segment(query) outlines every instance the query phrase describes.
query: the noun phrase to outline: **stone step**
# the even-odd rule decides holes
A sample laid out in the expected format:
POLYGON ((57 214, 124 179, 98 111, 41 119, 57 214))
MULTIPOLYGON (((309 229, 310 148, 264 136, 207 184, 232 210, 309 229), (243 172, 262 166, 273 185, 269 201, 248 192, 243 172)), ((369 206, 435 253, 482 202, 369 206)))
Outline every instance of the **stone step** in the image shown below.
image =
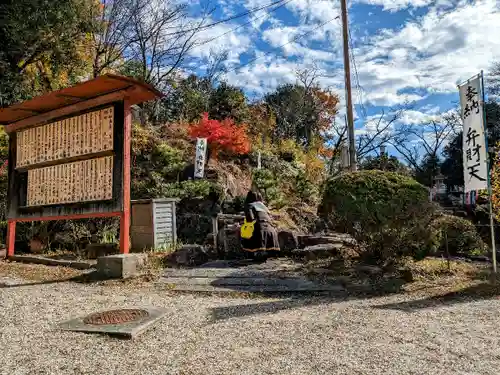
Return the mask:
POLYGON ((311 235, 300 235, 297 237, 300 248, 304 248, 309 247, 321 245, 332 244, 347 245, 351 245, 355 243, 354 239, 348 235, 342 234, 325 236, 311 235))
MULTIPOLYGON (((185 269, 176 269, 173 268, 169 269, 164 269, 164 277, 173 277, 196 278, 261 278, 269 276, 271 277, 273 271, 263 271, 251 270, 228 268, 207 268, 185 269)), ((293 279, 296 277, 286 277, 289 279, 293 279)))
POLYGON ((267 278, 208 278, 204 277, 200 278, 194 277, 167 277, 165 278, 161 278, 160 281, 168 284, 183 285, 201 285, 224 286, 279 286, 292 288, 299 287, 313 287, 317 284, 305 279, 289 279, 267 278))
POLYGON ((338 254, 339 250, 343 248, 343 244, 335 244, 329 243, 331 244, 326 244, 311 246, 301 249, 296 249, 291 252, 293 256, 314 258, 315 257, 329 256, 333 255, 338 254))
POLYGON ((226 287, 207 285, 199 285, 179 284, 169 288, 169 290, 187 292, 199 292, 222 293, 232 293, 236 292, 251 293, 290 293, 297 292, 304 293, 327 292, 344 292, 345 290, 341 285, 325 285, 303 286, 288 287, 286 286, 238 286, 226 287))

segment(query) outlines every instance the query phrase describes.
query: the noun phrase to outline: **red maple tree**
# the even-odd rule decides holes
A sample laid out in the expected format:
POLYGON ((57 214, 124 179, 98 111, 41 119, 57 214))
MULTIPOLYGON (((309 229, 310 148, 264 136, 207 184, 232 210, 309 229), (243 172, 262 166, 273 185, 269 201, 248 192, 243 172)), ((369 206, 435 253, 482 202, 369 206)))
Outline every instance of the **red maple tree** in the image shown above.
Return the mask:
POLYGON ((221 121, 208 119, 208 113, 203 113, 203 115, 199 122, 191 125, 190 124, 189 133, 191 137, 206 138, 211 149, 211 153, 214 158, 217 158, 219 152, 224 151, 230 154, 237 155, 243 155, 249 153, 250 149, 250 143, 248 138, 246 125, 241 125, 237 126, 232 119, 228 118, 221 121))

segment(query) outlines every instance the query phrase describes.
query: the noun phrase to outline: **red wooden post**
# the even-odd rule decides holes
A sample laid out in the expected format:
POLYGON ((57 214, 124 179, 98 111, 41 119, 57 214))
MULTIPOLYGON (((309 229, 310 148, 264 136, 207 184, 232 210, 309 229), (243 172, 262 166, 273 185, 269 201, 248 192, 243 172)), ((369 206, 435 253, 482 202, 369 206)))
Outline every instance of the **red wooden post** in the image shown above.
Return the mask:
POLYGON ((14 256, 15 244, 16 225, 16 221, 12 220, 8 220, 7 233, 7 257, 14 256))
POLYGON ((124 101, 124 115, 123 158, 123 209, 120 221, 120 253, 125 254, 129 253, 130 243, 130 195, 130 188, 131 180, 130 171, 131 165, 130 158, 132 118, 130 102, 126 99, 124 101))

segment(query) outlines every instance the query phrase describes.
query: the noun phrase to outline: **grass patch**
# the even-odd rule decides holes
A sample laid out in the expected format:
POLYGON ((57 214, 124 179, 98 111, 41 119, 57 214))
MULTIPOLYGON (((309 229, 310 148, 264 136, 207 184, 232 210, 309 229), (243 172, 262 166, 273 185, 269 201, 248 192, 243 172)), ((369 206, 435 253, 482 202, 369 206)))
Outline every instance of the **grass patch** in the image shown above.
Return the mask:
POLYGON ((48 266, 36 264, 29 264, 4 261, 0 261, 0 276, 7 277, 17 278, 29 281, 40 282, 62 281, 81 276, 86 273, 84 271, 66 267, 52 266, 48 266))
POLYGON ((445 277, 452 277, 469 280, 485 279, 489 273, 490 265, 486 264, 471 263, 463 261, 451 260, 449 262, 445 259, 437 258, 427 258, 417 261, 408 260, 404 262, 405 267, 410 269, 416 281, 433 280, 439 279, 445 277))

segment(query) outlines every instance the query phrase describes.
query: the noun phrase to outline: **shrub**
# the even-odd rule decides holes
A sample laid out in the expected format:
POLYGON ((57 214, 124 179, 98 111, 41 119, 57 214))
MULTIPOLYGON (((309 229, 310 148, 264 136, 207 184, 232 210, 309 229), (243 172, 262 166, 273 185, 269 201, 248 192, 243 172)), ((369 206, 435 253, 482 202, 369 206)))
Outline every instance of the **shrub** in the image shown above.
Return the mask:
POLYGON ((167 144, 163 142, 158 144, 155 148, 153 154, 153 160, 158 166, 158 168, 162 173, 165 178, 173 177, 177 179, 177 175, 185 168, 186 164, 184 161, 184 155, 182 151, 167 144))
POLYGON ((478 233, 474 224, 466 219, 450 215, 444 215, 434 219, 431 225, 433 236, 433 242, 435 246, 434 251, 441 254, 446 254, 446 242, 448 245, 448 251, 451 256, 461 255, 476 255, 483 254, 487 251, 487 247, 478 233))
POLYGON ((188 180, 177 183, 168 183, 161 185, 158 191, 156 192, 158 196, 162 197, 177 198, 183 199, 188 198, 206 198, 210 194, 211 190, 215 190, 218 194, 222 194, 222 188, 218 185, 206 180, 188 180))
POLYGON ((242 195, 243 196, 237 196, 230 200, 226 202, 225 201, 224 210, 225 213, 234 214, 238 214, 244 211, 244 204, 246 196, 242 195))
POLYGON ((259 191, 263 194, 264 199, 271 204, 282 201, 282 197, 279 188, 279 183, 277 178, 272 171, 268 169, 263 168, 254 170, 253 175, 253 185, 257 187, 259 191))
POLYGON ((318 195, 318 186, 313 183, 307 178, 306 174, 303 170, 299 170, 295 179, 295 191, 298 197, 303 201, 309 203, 315 203, 317 199, 318 195))
POLYGON ((431 232, 429 225, 433 217, 434 211, 433 207, 429 202, 427 189, 411 178, 391 172, 375 171, 360 171, 343 174, 327 181, 325 185, 322 202, 319 208, 319 214, 328 224, 331 228, 351 234, 362 244, 366 247, 368 256, 378 261, 384 261, 394 257, 404 255, 421 256, 427 252, 431 245, 431 232))

